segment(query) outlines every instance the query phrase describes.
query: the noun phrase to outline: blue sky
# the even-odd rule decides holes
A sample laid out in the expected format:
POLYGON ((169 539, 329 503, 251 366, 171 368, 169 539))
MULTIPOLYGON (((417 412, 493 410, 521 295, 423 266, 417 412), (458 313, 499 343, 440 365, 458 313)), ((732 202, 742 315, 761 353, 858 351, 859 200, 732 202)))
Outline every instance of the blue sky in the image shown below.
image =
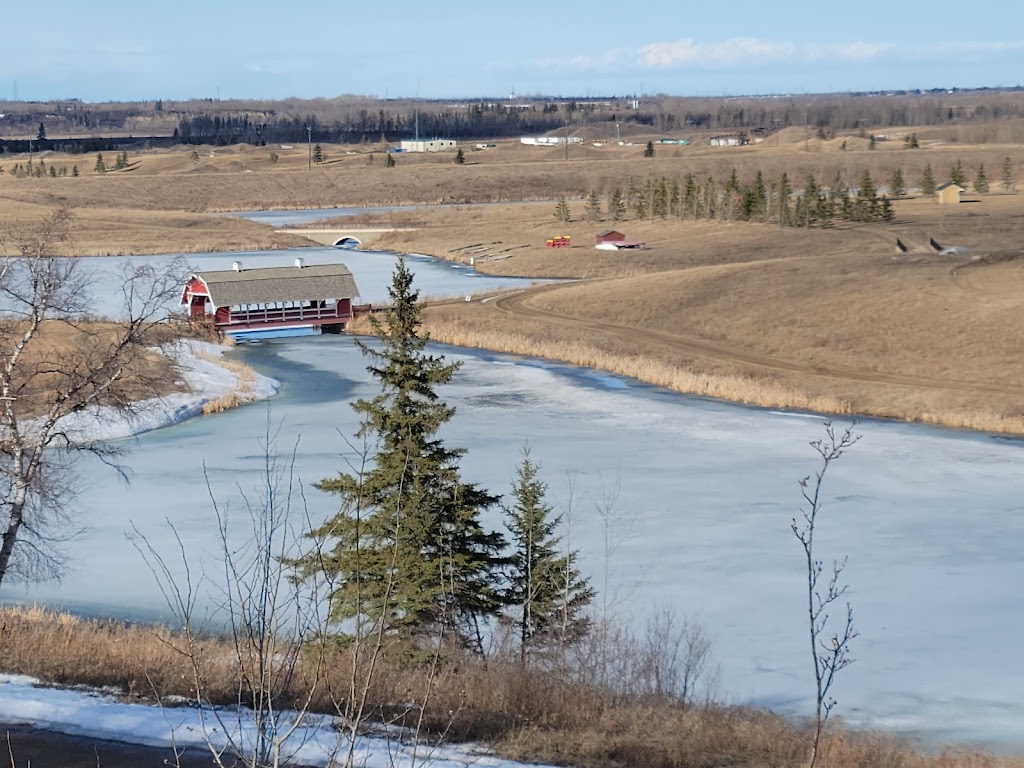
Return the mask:
POLYGON ((478 2, 359 4, 307 0, 301 3, 180 0, 161 4, 119 0, 54 0, 42 15, 35 5, 21 3, 4 8, 0 68, 0 98, 12 98, 16 80, 19 99, 82 98, 89 101, 207 97, 235 98, 330 97, 347 93, 435 98, 519 94, 591 95, 664 92, 677 96, 1016 85, 1024 80, 1024 7, 1014 0, 966 3, 947 0, 860 3, 713 1, 685 3, 654 0, 641 4, 592 0, 586 3, 523 0, 513 3, 478 2))

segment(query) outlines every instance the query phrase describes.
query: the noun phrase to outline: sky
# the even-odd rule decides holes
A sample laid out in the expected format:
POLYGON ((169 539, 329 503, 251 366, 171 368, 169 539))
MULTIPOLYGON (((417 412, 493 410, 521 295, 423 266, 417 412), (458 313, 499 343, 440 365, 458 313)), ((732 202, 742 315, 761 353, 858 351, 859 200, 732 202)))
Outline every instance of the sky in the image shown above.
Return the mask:
POLYGON ((600 0, 582 3, 521 0, 517 2, 351 3, 323 0, 287 3, 258 0, 177 0, 171 4, 117 0, 53 0, 42 18, 33 4, 11 4, 3 10, 4 33, 0 53, 0 99, 44 100, 76 97, 92 102, 148 99, 332 97, 344 94, 431 98, 549 94, 586 96, 658 93, 701 96, 1018 85, 1024 79, 1024 5, 1011 0, 849 3, 752 1, 686 3, 652 0, 638 5, 600 0))

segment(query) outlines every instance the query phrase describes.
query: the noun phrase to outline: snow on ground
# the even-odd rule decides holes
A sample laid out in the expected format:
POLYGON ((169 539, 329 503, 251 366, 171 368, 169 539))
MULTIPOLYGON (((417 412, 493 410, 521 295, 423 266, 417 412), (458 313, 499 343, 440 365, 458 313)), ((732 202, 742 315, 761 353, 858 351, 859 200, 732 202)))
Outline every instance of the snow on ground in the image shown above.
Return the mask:
MULTIPOLYGON (((225 745, 223 726, 250 744, 256 729, 251 712, 204 711, 188 706, 163 707, 122 702, 113 697, 97 692, 45 687, 33 678, 17 675, 0 675, 0 721, 13 725, 25 725, 49 731, 154 747, 206 749, 208 742, 219 748, 225 745)), ((487 768, 514 768, 523 764, 495 758, 481 745, 448 745, 437 747, 420 744, 414 755, 412 744, 399 742, 395 737, 374 736, 357 739, 353 764, 365 768, 399 768, 416 765, 425 768, 462 768, 471 765, 487 768)), ((328 767, 337 756, 343 763, 349 743, 335 727, 336 719, 318 715, 307 717, 283 744, 282 755, 288 763, 328 767)), ((282 713, 286 717, 295 713, 282 713)))
POLYGON ((275 380, 254 372, 249 376, 245 376, 219 362, 230 347, 196 340, 182 340, 176 344, 162 349, 179 367, 182 380, 189 390, 139 402, 131 413, 122 413, 109 406, 96 406, 68 415, 60 421, 60 428, 76 442, 117 440, 174 424, 201 414, 205 405, 220 398, 235 394, 242 403, 270 398, 277 393, 280 384, 275 380))

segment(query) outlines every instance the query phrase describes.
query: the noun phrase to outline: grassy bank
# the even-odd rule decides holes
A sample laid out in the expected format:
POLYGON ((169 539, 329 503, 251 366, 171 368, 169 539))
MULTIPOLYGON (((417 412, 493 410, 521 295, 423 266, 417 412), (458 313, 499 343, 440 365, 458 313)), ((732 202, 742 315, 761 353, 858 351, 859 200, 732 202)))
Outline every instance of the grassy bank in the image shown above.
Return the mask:
MULTIPOLYGON (((573 664, 524 669, 513 659, 497 657, 485 664, 466 655, 436 669, 424 721, 433 736, 489 743, 504 757, 591 768, 717 768, 727 766, 801 766, 807 758, 808 733, 802 728, 766 710, 708 704, 683 704, 679 699, 653 692, 584 682, 573 664)), ((171 696, 195 696, 187 661, 176 651, 183 639, 168 628, 131 625, 113 621, 91 621, 38 609, 4 608, 0 610, 0 665, 4 672, 30 675, 58 685, 112 686, 128 698, 149 701, 171 696)), ((934 755, 917 749, 896 737, 848 730, 838 724, 826 737, 823 765, 845 768, 923 768, 1021 766, 1020 760, 997 759, 978 751, 946 750, 934 755)), ((431 670, 380 665, 369 694, 371 721, 415 719, 420 712, 400 703, 415 700, 426 688, 431 670)), ((236 703, 241 682, 233 663, 215 665, 205 684, 220 704, 236 703)), ((332 712, 328 691, 346 691, 349 673, 343 653, 332 661, 315 702, 318 710, 332 712)), ((230 659, 235 651, 228 638, 208 637, 202 650, 206 657, 230 659)), ((303 696, 301 681, 280 702, 285 705, 303 696)), ((636 649, 614 648, 612 652, 627 653, 636 649)))

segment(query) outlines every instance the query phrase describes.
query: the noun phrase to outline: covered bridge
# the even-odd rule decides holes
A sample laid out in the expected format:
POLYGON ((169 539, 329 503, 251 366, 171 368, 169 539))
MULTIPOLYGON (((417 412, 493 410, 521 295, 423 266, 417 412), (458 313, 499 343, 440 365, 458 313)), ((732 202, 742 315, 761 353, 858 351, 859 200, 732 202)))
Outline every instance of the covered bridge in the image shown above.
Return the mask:
POLYGON ((308 266, 299 258, 292 267, 280 267, 245 269, 240 262, 234 262, 232 270, 195 273, 190 276, 183 290, 181 305, 189 308, 189 315, 194 319, 211 319, 217 329, 238 338, 264 338, 315 334, 321 332, 339 332, 352 317, 353 300, 359 294, 353 276, 344 263, 308 266))

